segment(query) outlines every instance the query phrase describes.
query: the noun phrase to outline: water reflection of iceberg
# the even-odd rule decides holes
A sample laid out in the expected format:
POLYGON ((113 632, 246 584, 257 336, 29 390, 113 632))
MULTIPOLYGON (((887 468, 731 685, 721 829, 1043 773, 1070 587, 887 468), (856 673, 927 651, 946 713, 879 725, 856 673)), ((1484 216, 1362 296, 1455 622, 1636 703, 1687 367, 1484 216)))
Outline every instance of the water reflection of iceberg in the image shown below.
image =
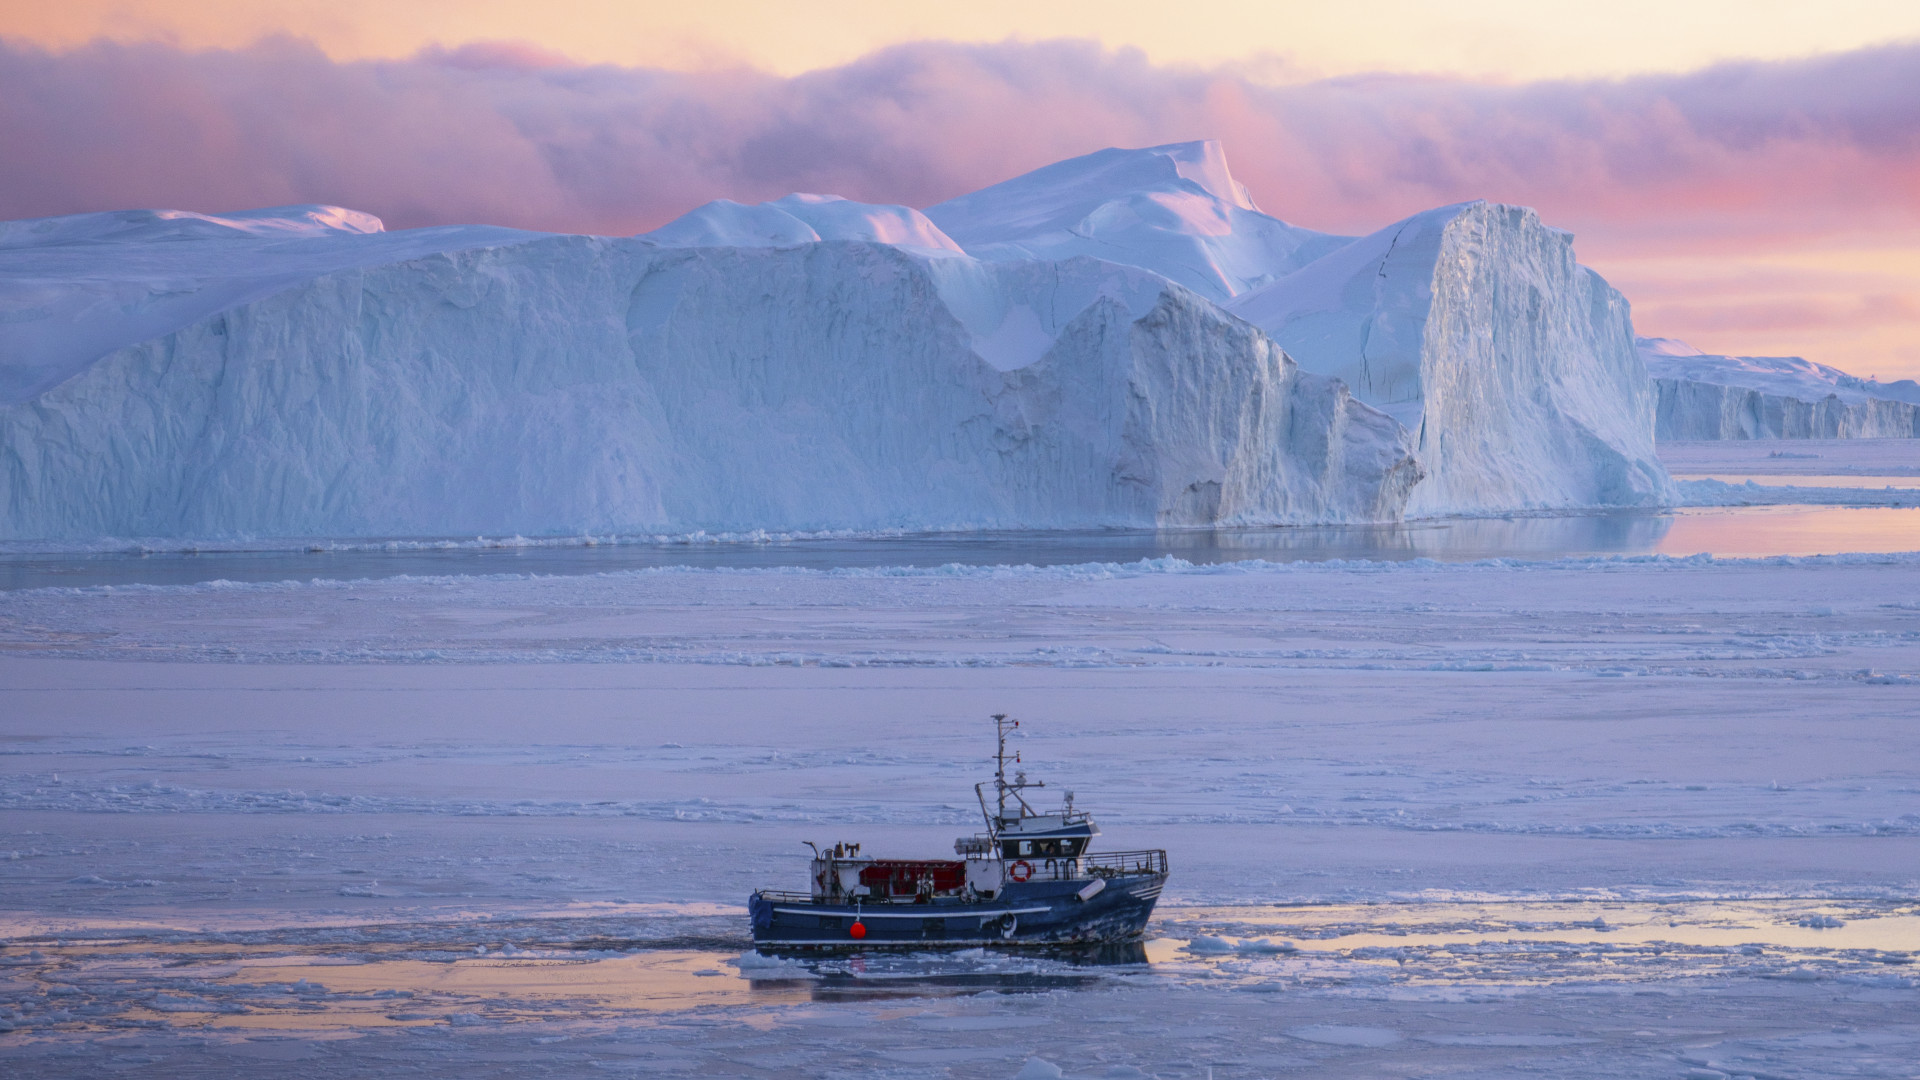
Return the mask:
POLYGON ((1488 558, 1552 558, 1571 555, 1648 553, 1655 550, 1673 524, 1670 515, 1642 512, 1437 519, 1396 524, 1161 532, 1152 537, 1159 554, 1170 554, 1196 563, 1263 559, 1279 561, 1342 559, 1394 560, 1426 557, 1448 561, 1488 558))

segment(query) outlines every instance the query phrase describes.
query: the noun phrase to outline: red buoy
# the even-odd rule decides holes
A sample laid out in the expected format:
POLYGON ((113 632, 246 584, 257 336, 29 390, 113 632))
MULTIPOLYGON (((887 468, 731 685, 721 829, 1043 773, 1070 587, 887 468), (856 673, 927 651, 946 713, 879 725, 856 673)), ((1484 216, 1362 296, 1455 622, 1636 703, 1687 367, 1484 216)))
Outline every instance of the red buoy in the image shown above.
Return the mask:
POLYGON ((867 930, 862 922, 856 921, 851 926, 849 932, 851 937, 857 940, 862 939, 866 936, 867 930))

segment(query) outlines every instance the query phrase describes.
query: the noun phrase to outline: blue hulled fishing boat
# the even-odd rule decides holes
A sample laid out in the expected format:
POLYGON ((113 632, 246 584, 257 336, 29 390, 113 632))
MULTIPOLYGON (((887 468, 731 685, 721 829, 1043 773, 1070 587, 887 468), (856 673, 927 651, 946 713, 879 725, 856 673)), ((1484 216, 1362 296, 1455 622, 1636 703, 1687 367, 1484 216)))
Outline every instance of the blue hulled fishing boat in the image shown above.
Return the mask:
POLYGON ((1031 805, 1025 793, 1046 786, 1016 769, 1012 781, 1007 778, 1006 738, 1020 723, 996 714, 995 797, 990 808, 983 781, 975 789, 986 824, 986 832, 955 841, 955 858, 904 860, 861 857, 859 844, 809 845, 814 851, 810 892, 756 890, 749 903, 754 942, 762 949, 835 950, 879 947, 1096 946, 1139 941, 1168 874, 1165 850, 1089 852, 1099 828, 1087 813, 1075 809, 1070 791, 1059 810, 1040 812, 1031 805))

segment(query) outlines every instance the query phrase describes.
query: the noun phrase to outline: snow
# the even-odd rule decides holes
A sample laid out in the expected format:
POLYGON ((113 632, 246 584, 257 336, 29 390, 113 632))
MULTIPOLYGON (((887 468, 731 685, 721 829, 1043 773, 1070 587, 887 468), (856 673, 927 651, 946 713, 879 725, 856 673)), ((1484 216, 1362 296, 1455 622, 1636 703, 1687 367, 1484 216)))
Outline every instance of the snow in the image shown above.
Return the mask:
POLYGON ((1341 378, 1361 400, 1379 407, 1416 432, 1415 451, 1428 475, 1409 504, 1409 514, 1435 515, 1580 506, 1665 504, 1675 495, 1653 448, 1653 390, 1634 346, 1627 301, 1598 275, 1574 261, 1570 234, 1544 225, 1530 209, 1475 201, 1424 212, 1358 240, 1228 304, 1228 310, 1268 331, 1305 369, 1341 378))
POLYGON ((920 251, 961 254, 961 248, 919 211, 905 206, 865 204, 836 196, 796 193, 774 201, 749 206, 724 199, 709 203, 640 238, 668 247, 782 247, 819 242, 849 241, 882 243, 913 248, 920 251))
POLYGON ((1728 356, 1705 354, 1681 341, 1667 338, 1640 338, 1637 345, 1660 394, 1658 433, 1662 440, 1805 438, 1920 438, 1920 384, 1907 380, 1884 384, 1797 357, 1728 356))
POLYGON ((929 208, 926 215, 973 256, 987 260, 1048 259, 1087 256, 1150 269, 1218 303, 1265 283, 1350 240, 1294 226, 1260 212, 1244 186, 1232 178, 1221 143, 1201 141, 1137 149, 1108 149, 1051 165, 929 208))
POLYGON ((217 215, 175 210, 130 210, 0 222, 0 249, 45 248, 77 244, 184 241, 202 239, 295 239, 384 233, 384 223, 374 215, 334 206, 299 205, 267 208, 217 215))

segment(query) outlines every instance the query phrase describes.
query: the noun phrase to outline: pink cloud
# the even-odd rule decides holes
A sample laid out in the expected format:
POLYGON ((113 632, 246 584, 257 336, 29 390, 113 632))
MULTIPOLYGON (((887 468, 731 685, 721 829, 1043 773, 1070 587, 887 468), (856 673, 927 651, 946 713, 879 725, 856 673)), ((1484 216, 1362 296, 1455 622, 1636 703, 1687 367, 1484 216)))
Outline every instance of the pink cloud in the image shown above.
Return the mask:
POLYGON ((1582 252, 1739 249, 1792 237, 1920 225, 1920 46, 1885 47, 1797 62, 1730 64, 1683 76, 1502 86, 1389 75, 1270 88, 1228 72, 1154 67, 1138 54, 1075 43, 898 46, 844 67, 785 79, 743 70, 700 75, 575 65, 529 45, 494 43, 433 50, 407 61, 336 63, 300 41, 272 40, 238 51, 186 52, 164 46, 96 44, 60 55, 0 44, 0 218, 137 206, 219 210, 288 202, 328 201, 374 211, 395 227, 462 221, 616 233, 645 230, 713 197, 760 200, 800 189, 923 206, 1060 158, 1101 148, 1207 137, 1225 139, 1232 165, 1268 211, 1312 227, 1357 232, 1440 203, 1478 197, 1525 203, 1581 234, 1582 252))

